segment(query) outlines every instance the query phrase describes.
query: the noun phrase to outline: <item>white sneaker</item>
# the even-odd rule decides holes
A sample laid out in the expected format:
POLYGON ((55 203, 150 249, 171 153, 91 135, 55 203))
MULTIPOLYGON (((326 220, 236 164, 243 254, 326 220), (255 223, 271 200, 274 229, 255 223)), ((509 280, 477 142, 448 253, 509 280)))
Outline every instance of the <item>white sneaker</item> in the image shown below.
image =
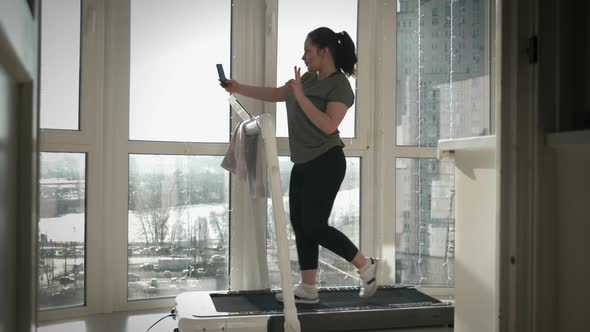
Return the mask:
POLYGON ((368 257, 368 264, 364 267, 358 271, 361 280, 361 284, 359 296, 362 298, 367 298, 371 297, 375 293, 377 289, 377 285, 376 278, 378 261, 376 258, 368 257))
MULTIPOLYGON (((318 303, 319 301, 318 291, 316 285, 308 285, 303 283, 299 283, 294 290, 295 299, 295 303, 312 304, 318 303)), ((281 292, 275 295, 275 297, 278 301, 283 302, 283 293, 281 292)))

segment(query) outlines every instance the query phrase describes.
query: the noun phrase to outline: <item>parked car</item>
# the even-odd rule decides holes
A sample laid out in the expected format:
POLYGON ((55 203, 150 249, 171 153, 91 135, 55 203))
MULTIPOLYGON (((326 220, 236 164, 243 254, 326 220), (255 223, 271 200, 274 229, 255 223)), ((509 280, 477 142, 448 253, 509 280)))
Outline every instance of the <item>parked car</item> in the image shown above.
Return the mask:
POLYGON ((67 276, 63 276, 59 278, 59 283, 64 286, 71 284, 76 282, 76 279, 72 277, 67 276))
POLYGON ((159 284, 158 279, 154 278, 152 278, 149 284, 147 291, 150 294, 155 294, 159 292, 159 284))
POLYGON ((131 273, 128 273, 128 282, 136 282, 141 281, 141 277, 139 275, 131 273))
POLYGON ((149 263, 145 263, 141 265, 140 266, 140 270, 147 271, 159 271, 159 269, 160 269, 158 264, 149 263))
POLYGON ((210 257, 209 264, 214 265, 220 265, 225 264, 226 260, 226 257, 222 255, 214 255, 210 257))

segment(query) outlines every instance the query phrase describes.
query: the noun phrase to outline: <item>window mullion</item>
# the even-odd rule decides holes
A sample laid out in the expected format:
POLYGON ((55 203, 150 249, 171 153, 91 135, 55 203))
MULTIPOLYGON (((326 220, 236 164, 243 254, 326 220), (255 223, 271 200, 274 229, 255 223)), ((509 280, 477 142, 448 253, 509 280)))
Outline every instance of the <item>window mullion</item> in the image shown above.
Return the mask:
MULTIPOLYGON (((245 84, 259 86, 274 86, 272 82, 267 82, 267 78, 271 77, 273 60, 272 53, 272 39, 276 34, 276 25, 269 21, 274 17, 276 20, 276 6, 273 1, 258 0, 248 2, 234 1, 232 8, 232 50, 231 77, 245 84)), ((251 263, 258 255, 257 246, 239 247, 243 240, 238 240, 240 236, 247 234, 249 230, 244 229, 242 225, 249 225, 250 230, 256 227, 263 229, 262 224, 266 225, 267 199, 251 199, 249 186, 247 182, 239 179, 232 175, 231 185, 230 216, 229 236, 230 236, 229 260, 233 271, 230 275, 230 284, 233 289, 242 289, 251 287, 246 285, 244 276, 255 272, 258 267, 251 263)), ((251 110, 255 114, 271 111, 274 104, 264 102, 241 96, 237 96, 246 109, 251 110)), ((266 241, 266 231, 249 235, 258 238, 255 242, 266 241)), ((242 120, 232 113, 232 130, 242 120)), ((262 279, 257 281, 262 284, 266 284, 268 279, 262 279)))
POLYGON ((127 252, 128 155, 129 151, 127 147, 129 127, 129 97, 130 9, 130 1, 109 0, 106 4, 107 10, 105 36, 105 62, 106 66, 105 93, 105 134, 104 138, 105 150, 105 156, 110 156, 105 161, 105 180, 103 196, 105 209, 103 222, 104 260, 103 264, 108 267, 109 273, 103 274, 103 286, 104 291, 101 295, 104 311, 108 312, 128 309, 127 302, 127 256, 123 253, 127 252))
POLYGON ((396 232, 395 219, 395 192, 394 159, 390 149, 395 138, 395 97, 396 77, 392 73, 396 72, 395 61, 387 61, 383 59, 395 59, 396 49, 395 39, 396 1, 385 1, 381 3, 373 3, 373 21, 377 24, 367 24, 374 27, 374 31, 372 62, 376 64, 371 72, 373 77, 373 95, 375 113, 372 119, 374 146, 374 172, 375 176, 373 189, 375 193, 375 222, 379 225, 375 226, 375 241, 379 255, 386 265, 391 267, 389 274, 381 276, 380 284, 393 284, 395 280, 395 236, 396 232))

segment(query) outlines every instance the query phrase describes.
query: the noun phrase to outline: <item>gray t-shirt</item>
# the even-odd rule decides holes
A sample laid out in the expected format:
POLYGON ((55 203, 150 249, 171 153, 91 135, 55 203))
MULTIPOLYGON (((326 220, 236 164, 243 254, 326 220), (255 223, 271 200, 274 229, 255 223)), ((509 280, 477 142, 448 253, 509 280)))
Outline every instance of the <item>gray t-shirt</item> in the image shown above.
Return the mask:
MULTIPOLYGON (((288 123, 289 142, 291 155, 291 161, 294 163, 303 163, 312 160, 335 146, 345 147, 340 137, 338 130, 328 136, 311 122, 298 104, 295 97, 292 92, 286 99, 286 104, 288 123)), ((322 112, 326 111, 328 102, 340 102, 351 108, 354 102, 354 94, 348 79, 343 73, 338 72, 322 80, 318 80, 315 74, 306 73, 302 78, 302 84, 304 93, 317 108, 322 112)))

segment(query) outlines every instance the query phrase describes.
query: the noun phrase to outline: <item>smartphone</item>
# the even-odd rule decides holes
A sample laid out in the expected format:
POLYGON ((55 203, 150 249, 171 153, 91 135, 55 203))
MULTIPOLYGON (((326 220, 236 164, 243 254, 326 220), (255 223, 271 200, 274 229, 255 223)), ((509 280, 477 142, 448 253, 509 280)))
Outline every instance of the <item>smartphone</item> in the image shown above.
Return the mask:
POLYGON ((226 81, 228 80, 225 75, 224 70, 222 64, 218 64, 216 65, 217 69, 220 83, 221 86, 225 88, 227 85, 226 81))

